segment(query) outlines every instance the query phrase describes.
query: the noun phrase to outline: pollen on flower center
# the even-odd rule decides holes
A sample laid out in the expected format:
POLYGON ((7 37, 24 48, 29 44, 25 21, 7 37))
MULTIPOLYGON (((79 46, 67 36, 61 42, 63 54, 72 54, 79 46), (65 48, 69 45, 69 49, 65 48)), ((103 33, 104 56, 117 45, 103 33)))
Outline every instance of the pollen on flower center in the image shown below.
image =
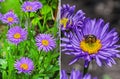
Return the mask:
POLYGON ((26 6, 26 10, 32 10, 32 6, 26 6))
POLYGON ((95 54, 101 49, 102 45, 99 39, 95 39, 97 38, 94 36, 90 36, 92 35, 85 37, 85 39, 80 42, 80 48, 84 51, 90 54, 95 54))
POLYGON ((60 20, 60 24, 63 25, 63 26, 65 29, 68 21, 68 19, 67 18, 63 18, 60 20))
POLYGON ((42 45, 47 46, 49 45, 49 41, 47 40, 42 40, 42 45))
POLYGON ((24 70, 28 70, 28 64, 24 63, 20 65, 20 69, 21 68, 24 70))
POLYGON ((7 19, 9 22, 13 22, 14 19, 12 17, 8 17, 7 19))
POLYGON ((15 33, 14 36, 15 39, 19 39, 21 36, 21 34, 19 33, 15 33))

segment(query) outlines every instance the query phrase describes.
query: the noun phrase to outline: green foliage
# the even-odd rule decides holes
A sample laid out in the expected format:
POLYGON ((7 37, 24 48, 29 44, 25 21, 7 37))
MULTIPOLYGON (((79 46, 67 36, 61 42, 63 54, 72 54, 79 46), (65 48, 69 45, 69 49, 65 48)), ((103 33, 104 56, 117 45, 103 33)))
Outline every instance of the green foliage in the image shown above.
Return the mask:
POLYGON ((59 64, 58 60, 59 54, 59 40, 56 40, 57 47, 53 50, 48 52, 40 51, 38 51, 38 49, 36 45, 35 44, 35 36, 40 33, 45 33, 49 34, 49 33, 53 35, 55 39, 58 38, 59 38, 57 33, 58 31, 57 23, 55 19, 54 14, 55 10, 57 10, 57 6, 58 2, 57 0, 39 0, 41 1, 43 5, 42 9, 36 12, 26 13, 22 11, 21 10, 21 3, 25 2, 23 1, 25 0, 6 0, 5 2, 1 3, 0 4, 1 7, 0 12, 5 13, 9 11, 9 10, 13 10, 19 17, 19 22, 18 26, 21 26, 22 28, 26 28, 28 32, 28 39, 22 42, 17 46, 13 44, 10 43, 7 39, 6 35, 9 28, 7 25, 3 25, 3 30, 0 35, 0 70, 3 79, 59 79, 59 64), (34 69, 30 75, 28 74, 23 74, 25 73, 18 74, 16 69, 14 68, 14 64, 16 60, 21 58, 22 57, 28 57, 32 59, 34 63, 35 68, 34 69), (48 24, 50 23, 48 21, 52 22, 52 24, 48 24), (50 6, 53 4, 55 4, 54 6, 50 6))
POLYGON ((41 10, 41 14, 44 15, 45 15, 51 12, 51 10, 52 10, 50 6, 46 5, 45 4, 41 10))
POLYGON ((1 12, 4 13, 8 12, 9 10, 13 10, 16 14, 20 16, 21 12, 21 5, 19 1, 20 0, 5 0, 5 2, 0 3, 1 8, 0 9, 1 12))

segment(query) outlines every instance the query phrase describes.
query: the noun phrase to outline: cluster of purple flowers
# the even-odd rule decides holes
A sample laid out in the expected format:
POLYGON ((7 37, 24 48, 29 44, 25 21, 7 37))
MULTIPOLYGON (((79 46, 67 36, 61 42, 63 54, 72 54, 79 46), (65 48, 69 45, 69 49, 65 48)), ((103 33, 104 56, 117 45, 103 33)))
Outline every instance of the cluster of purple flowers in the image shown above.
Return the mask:
MULTIPOLYGON (((68 64, 70 65, 74 63, 80 59, 84 59, 85 60, 85 64, 84 67, 88 67, 89 63, 94 60, 95 60, 98 66, 102 66, 104 62, 105 63, 109 66, 110 66, 111 68, 112 64, 116 64, 114 58, 120 58, 120 56, 118 48, 120 47, 117 43, 119 40, 118 34, 114 27, 111 31, 109 28, 109 23, 105 23, 103 19, 95 19, 87 18, 82 10, 80 10, 75 14, 74 15, 74 10, 75 6, 70 6, 67 4, 68 5, 63 5, 61 8, 61 18, 60 22, 62 34, 62 39, 61 37, 62 43, 61 41, 62 52, 69 55, 73 55, 76 57, 68 64)), ((75 79, 77 79, 76 77, 75 79)))
MULTIPOLYGON (((10 28, 7 33, 7 37, 8 41, 12 43, 12 44, 19 45, 19 43, 24 42, 24 40, 27 40, 27 36, 28 34, 27 29, 23 28, 20 27, 22 26, 14 26, 14 24, 18 24, 19 22, 18 16, 13 12, 15 11, 10 10, 12 11, 6 12, 8 13, 2 14, 0 12, 0 20, 4 23, 9 24, 7 25, 11 27, 10 28)), ((53 50, 56 46, 55 40, 51 34, 40 34, 38 35, 37 35, 35 39, 36 43, 36 47, 37 46, 39 51, 41 50, 47 52, 53 50)), ((16 61, 14 65, 15 69, 19 70, 18 71, 18 73, 26 73, 30 74, 33 70, 34 68, 34 64, 32 60, 30 58, 26 57, 21 57, 21 59, 17 60, 16 61)), ((37 10, 42 8, 42 4, 38 1, 32 1, 34 2, 27 1, 25 2, 24 2, 22 6, 22 10, 25 12, 36 12, 37 10)), ((4 0, 0 0, 0 2, 2 1, 4 0)))
MULTIPOLYGON (((0 20, 4 23, 6 23, 10 26, 14 24, 18 24, 19 22, 19 20, 17 16, 13 11, 11 11, 7 12, 7 13, 3 15, 0 13, 0 20)), ((40 9, 42 8, 42 4, 40 2, 36 1, 30 2, 31 1, 27 1, 25 2, 24 2, 22 6, 22 10, 25 12, 35 12, 40 9)))
MULTIPOLYGON (((118 48, 120 47, 117 43, 119 40, 118 34, 114 27, 111 31, 109 28, 109 23, 105 23, 103 19, 95 19, 87 18, 82 10, 80 10, 75 13, 75 6, 70 6, 67 4, 68 5, 63 5, 61 8, 61 18, 60 23, 62 36, 61 40, 62 40, 61 44, 62 50, 65 54, 72 55, 76 56, 75 57, 70 63, 70 65, 74 63, 80 59, 84 59, 85 61, 85 65, 83 66, 87 67, 91 61, 95 60, 98 66, 102 66, 104 62, 109 66, 110 66, 111 68, 112 64, 116 64, 114 58, 120 58, 120 56, 118 48)), ((55 40, 53 36, 50 34, 39 34, 35 37, 36 45, 37 46, 39 51, 42 51, 40 50, 47 52, 53 50, 56 46, 55 40)), ((7 35, 8 41, 9 41, 14 44, 17 45, 25 40, 27 40, 27 34, 28 36, 27 29, 22 28, 19 26, 14 26, 9 29, 7 35)), ((34 68, 34 64, 33 61, 29 58, 25 57, 20 58, 22 59, 16 61, 14 65, 15 67, 18 71, 18 73, 29 73, 29 75, 34 68)), ((14 24, 18 24, 19 22, 19 20, 17 16, 13 11, 10 11, 3 15, 0 12, 0 20, 4 23, 9 24, 7 25, 11 26, 14 24)), ((85 74, 83 77, 83 74, 77 70, 73 70, 71 73, 70 77, 69 78, 64 70, 61 70, 61 79, 69 79, 67 78, 74 79, 91 79, 91 75, 89 74, 85 74)), ((22 6, 22 10, 25 12, 36 12, 37 10, 42 8, 42 4, 40 2, 36 1, 33 2, 27 1, 25 2, 24 2, 22 6)), ((1 3, 2 0, 0 0, 1 3)))

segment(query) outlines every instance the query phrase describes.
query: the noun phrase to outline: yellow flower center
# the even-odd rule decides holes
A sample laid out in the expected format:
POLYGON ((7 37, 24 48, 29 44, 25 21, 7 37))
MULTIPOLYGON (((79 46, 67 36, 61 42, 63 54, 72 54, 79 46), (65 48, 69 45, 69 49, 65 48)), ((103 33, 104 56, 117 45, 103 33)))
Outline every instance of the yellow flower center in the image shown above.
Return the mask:
POLYGON ((89 37, 85 37, 85 39, 80 42, 80 47, 81 49, 89 54, 94 54, 99 53, 97 52, 101 49, 102 45, 99 39, 97 39, 93 36, 87 36, 89 37))
POLYGON ((28 70, 28 64, 24 63, 20 65, 20 69, 21 68, 24 70, 28 70))
POLYGON ((14 18, 13 20, 13 17, 9 17, 6 19, 10 22, 13 22, 14 18))
POLYGON ((32 6, 26 6, 26 10, 32 10, 32 6))
POLYGON ((49 45, 49 41, 47 40, 42 40, 42 45, 47 46, 49 45))
POLYGON ((63 26, 65 29, 68 21, 68 19, 67 18, 63 18, 60 20, 60 24, 63 25, 63 26))
POLYGON ((14 36, 15 39, 19 39, 21 36, 21 34, 19 33, 15 33, 14 36))

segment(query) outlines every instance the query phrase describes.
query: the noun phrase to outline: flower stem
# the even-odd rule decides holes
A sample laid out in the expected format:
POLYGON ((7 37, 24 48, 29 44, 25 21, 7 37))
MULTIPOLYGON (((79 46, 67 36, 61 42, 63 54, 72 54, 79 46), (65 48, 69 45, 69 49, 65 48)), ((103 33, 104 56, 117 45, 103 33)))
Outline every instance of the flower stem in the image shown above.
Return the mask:
POLYGON ((16 47, 16 55, 20 54, 18 52, 18 44, 16 47))
POLYGON ((91 62, 86 61, 88 62, 85 61, 85 65, 88 64, 86 65, 88 66, 84 66, 84 70, 83 75, 84 75, 88 72, 89 64, 91 62))

